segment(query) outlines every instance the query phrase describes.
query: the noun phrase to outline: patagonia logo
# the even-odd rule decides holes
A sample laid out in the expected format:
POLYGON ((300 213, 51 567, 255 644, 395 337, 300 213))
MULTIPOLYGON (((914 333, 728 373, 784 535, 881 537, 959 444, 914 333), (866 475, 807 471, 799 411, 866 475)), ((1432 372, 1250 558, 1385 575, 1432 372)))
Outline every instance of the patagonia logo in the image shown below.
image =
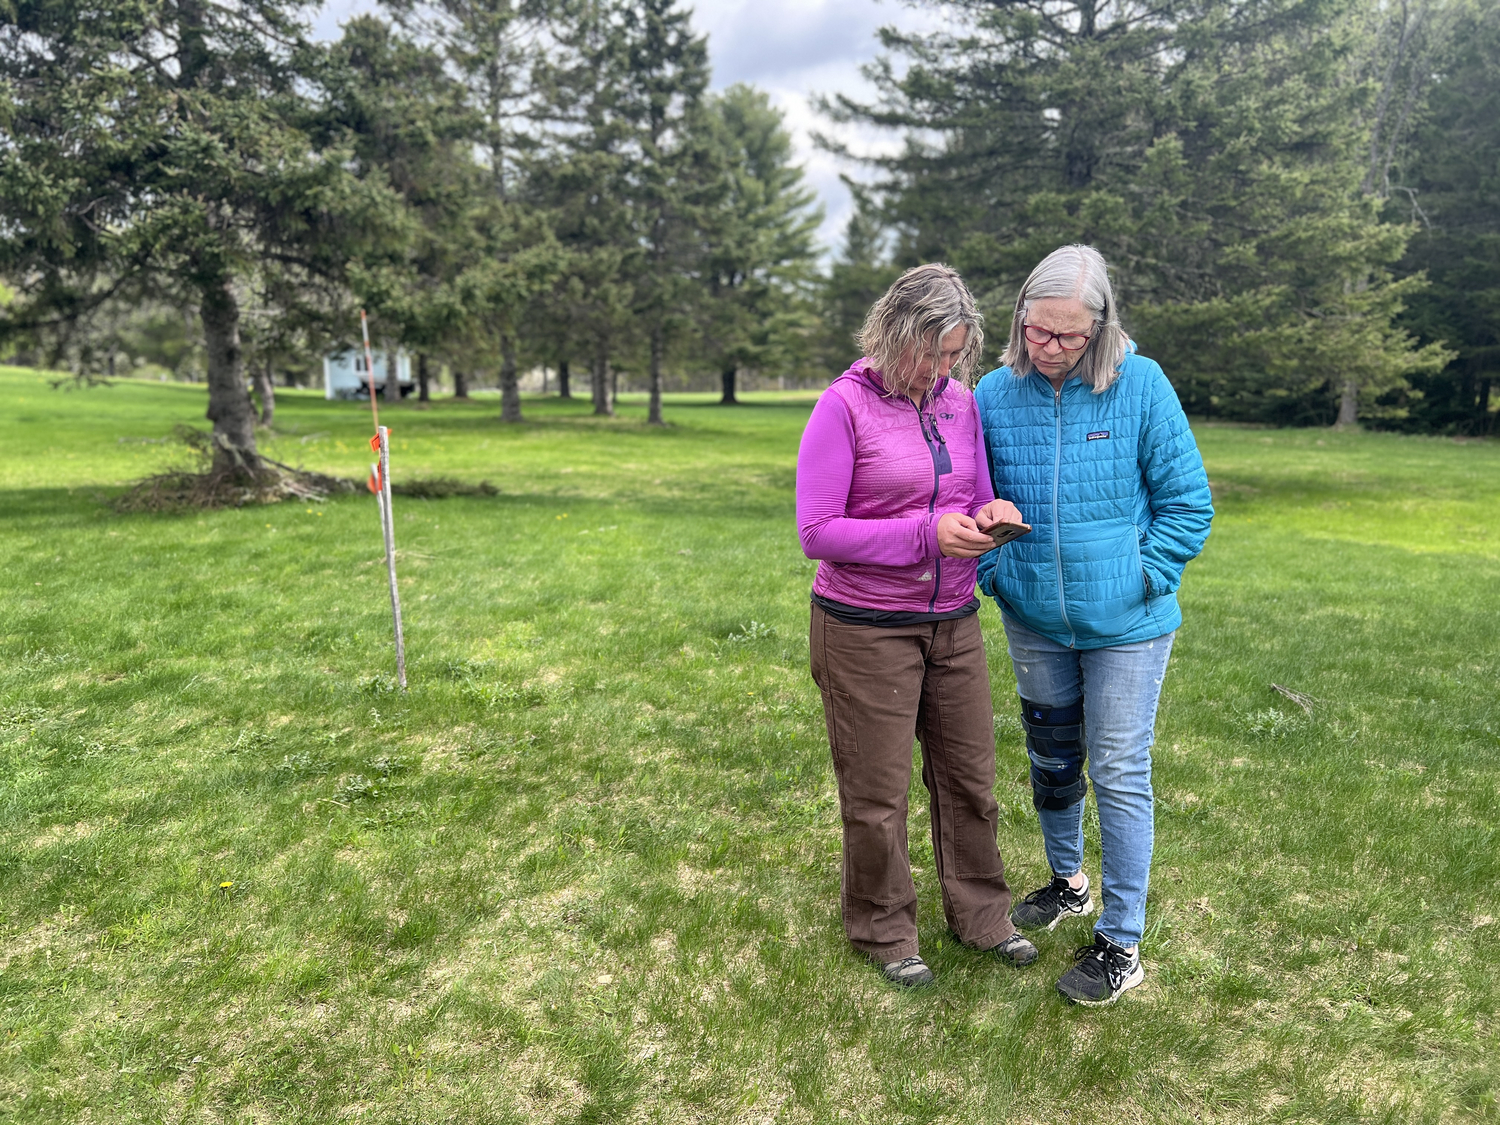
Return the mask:
POLYGON ((1107 431, 1095 431, 1087 434, 1086 440, 1090 441, 1102 439, 1106 439, 1110 436, 1110 432, 1106 430, 1107 431))

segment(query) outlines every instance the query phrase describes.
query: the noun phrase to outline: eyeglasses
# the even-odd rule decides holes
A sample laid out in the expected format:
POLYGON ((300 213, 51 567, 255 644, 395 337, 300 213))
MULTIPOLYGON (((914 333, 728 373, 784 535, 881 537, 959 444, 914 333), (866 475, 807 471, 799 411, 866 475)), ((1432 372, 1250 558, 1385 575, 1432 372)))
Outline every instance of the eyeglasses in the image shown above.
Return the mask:
POLYGON ((1091 338, 1091 334, 1063 333, 1050 332, 1042 328, 1030 325, 1023 325, 1024 336, 1028 343, 1039 348, 1047 345, 1055 339, 1063 351, 1076 351, 1084 348, 1091 338))

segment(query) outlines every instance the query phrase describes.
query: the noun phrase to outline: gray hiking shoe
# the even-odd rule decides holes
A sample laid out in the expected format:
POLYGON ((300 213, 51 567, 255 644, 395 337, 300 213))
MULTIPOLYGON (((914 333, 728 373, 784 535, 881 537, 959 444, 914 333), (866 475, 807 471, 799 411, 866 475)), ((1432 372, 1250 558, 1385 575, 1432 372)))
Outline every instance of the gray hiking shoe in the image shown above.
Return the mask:
POLYGON ((1066 878, 1055 876, 1049 884, 1027 895, 1011 912, 1011 922, 1019 928, 1030 929, 1043 928, 1052 931, 1066 918, 1083 917, 1093 913, 1095 906, 1090 895, 1090 887, 1087 877, 1081 890, 1075 891, 1069 886, 1066 878))
POLYGON ((912 956, 899 960, 881 964, 881 970, 887 980, 902 987, 916 987, 932 984, 935 980, 935 976, 920 956, 912 956))
POLYGON ((1013 933, 1011 936, 989 950, 1002 960, 1007 961, 1014 967, 1019 968, 1032 964, 1038 958, 1038 951, 1035 945, 1019 933, 1013 933))

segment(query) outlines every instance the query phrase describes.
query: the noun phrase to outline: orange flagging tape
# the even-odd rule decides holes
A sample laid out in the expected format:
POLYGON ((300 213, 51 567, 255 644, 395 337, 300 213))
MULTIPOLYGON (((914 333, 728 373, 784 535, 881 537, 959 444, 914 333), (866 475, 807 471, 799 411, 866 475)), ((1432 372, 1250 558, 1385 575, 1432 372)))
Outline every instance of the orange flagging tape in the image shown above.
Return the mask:
POLYGON ((378 467, 371 472, 367 481, 367 488, 373 494, 379 494, 382 490, 382 482, 378 467))

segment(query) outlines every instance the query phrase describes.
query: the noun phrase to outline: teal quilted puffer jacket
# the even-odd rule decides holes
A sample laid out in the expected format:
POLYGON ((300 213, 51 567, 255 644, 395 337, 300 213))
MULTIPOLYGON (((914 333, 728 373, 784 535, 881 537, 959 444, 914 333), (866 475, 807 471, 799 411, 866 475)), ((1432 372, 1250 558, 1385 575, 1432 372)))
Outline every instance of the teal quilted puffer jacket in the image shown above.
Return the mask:
POLYGON ((1206 472, 1189 424, 1173 389, 1157 362, 1129 353, 1114 384, 1097 396, 1076 377, 1067 380, 1058 394, 1040 373, 1016 379, 1008 366, 987 374, 975 390, 996 495, 1014 502, 1034 531, 980 558, 979 588, 1028 628, 1070 648, 1087 649, 1139 642, 1176 630, 1182 619, 1176 596, 1184 565, 1202 551, 1214 515, 1206 472))

